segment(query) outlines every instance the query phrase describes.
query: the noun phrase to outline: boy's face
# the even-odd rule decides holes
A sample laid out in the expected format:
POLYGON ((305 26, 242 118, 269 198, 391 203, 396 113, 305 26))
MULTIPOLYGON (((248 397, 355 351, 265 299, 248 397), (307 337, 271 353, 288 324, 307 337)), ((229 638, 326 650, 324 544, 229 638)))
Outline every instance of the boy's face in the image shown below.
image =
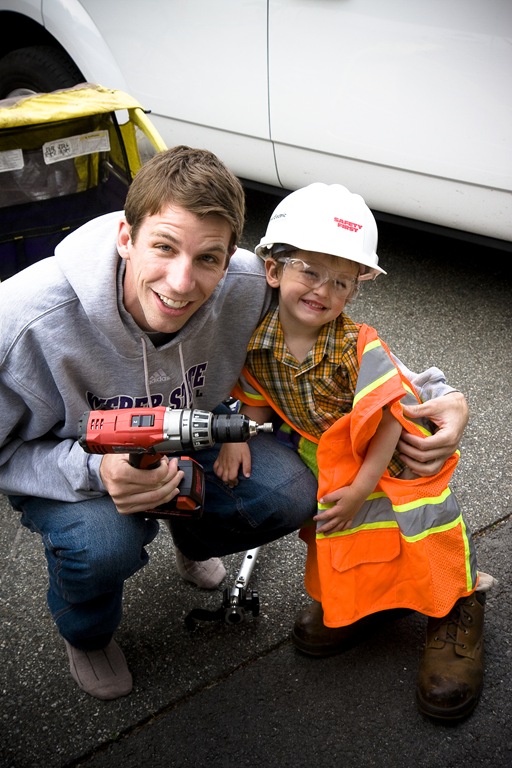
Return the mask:
POLYGON ((294 263, 277 263, 272 259, 266 259, 267 282, 273 287, 279 288, 279 309, 282 322, 292 323, 297 327, 302 326, 317 329, 339 316, 355 291, 355 281, 359 272, 359 264, 339 257, 308 251, 298 250, 277 258, 298 260, 294 263), (330 278, 316 287, 311 286, 326 278, 330 278), (304 267, 301 261, 310 266, 304 267))
POLYGON ((125 220, 120 223, 118 235, 118 249, 120 256, 127 262, 123 288, 123 304, 142 330, 172 334, 182 328, 188 320, 208 299, 224 274, 229 262, 229 247, 232 234, 229 222, 221 216, 211 215, 201 218, 179 206, 166 205, 159 214, 146 217, 139 230, 135 242, 131 240, 130 227, 125 220))

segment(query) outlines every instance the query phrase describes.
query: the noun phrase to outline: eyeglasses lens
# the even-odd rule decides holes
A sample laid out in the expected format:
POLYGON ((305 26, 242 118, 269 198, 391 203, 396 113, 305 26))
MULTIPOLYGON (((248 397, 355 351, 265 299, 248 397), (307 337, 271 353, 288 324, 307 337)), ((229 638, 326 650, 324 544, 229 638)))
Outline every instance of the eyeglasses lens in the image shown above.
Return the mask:
POLYGON ((326 283, 330 283, 338 295, 348 295, 355 285, 356 279, 352 276, 337 273, 335 278, 323 267, 319 265, 311 265, 299 259, 287 258, 281 260, 285 267, 291 269, 296 279, 306 286, 315 289, 320 287, 326 283))

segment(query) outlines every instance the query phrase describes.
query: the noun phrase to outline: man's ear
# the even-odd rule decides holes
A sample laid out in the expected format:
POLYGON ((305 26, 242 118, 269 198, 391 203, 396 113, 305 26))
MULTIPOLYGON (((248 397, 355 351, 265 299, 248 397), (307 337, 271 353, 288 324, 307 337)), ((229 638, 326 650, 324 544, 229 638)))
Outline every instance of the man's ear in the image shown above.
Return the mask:
POLYGON ((272 288, 278 288, 280 284, 281 280, 282 270, 282 266, 273 259, 269 257, 265 261, 265 266, 267 282, 272 288))
POLYGON ((129 253, 129 247, 131 244, 131 228, 125 219, 121 219, 118 226, 117 247, 119 254, 122 258, 127 260, 130 258, 129 253))

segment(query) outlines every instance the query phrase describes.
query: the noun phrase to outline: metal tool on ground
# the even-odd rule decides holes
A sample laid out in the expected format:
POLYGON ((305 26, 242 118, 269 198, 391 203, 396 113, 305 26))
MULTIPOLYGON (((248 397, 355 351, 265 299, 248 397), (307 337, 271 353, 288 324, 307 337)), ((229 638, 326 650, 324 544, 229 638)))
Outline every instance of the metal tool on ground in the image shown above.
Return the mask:
POLYGON ((258 616, 260 605, 258 591, 249 588, 249 582, 256 564, 259 551, 259 546, 246 552, 236 580, 231 588, 226 588, 223 593, 223 600, 221 606, 215 611, 198 608, 194 609, 188 613, 185 619, 185 625, 190 630, 194 630, 200 621, 222 621, 232 625, 241 623, 245 620, 247 611, 251 613, 254 617, 258 616))

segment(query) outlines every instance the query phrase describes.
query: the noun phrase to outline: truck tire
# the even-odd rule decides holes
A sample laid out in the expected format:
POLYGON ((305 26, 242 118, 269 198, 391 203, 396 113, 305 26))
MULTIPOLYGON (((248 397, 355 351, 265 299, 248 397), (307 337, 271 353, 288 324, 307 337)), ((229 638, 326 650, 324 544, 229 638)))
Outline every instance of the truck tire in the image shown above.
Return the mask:
POLYGON ((11 51, 0 59, 0 99, 43 92, 50 92, 58 89, 70 87, 84 81, 83 75, 66 53, 58 48, 43 45, 22 48, 11 51))

